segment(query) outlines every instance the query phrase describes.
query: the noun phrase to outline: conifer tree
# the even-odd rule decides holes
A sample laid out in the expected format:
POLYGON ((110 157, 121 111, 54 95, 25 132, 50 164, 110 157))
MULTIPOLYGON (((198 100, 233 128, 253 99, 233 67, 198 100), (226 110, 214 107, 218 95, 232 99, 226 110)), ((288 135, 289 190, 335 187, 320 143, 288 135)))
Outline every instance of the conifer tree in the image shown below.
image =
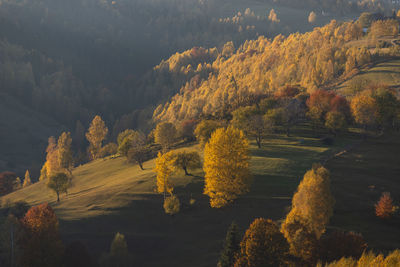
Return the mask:
POLYGON ((210 197, 210 206, 216 208, 221 208, 234 200, 240 195, 248 192, 252 181, 249 168, 249 163, 250 157, 248 154, 249 143, 242 131, 231 126, 226 129, 222 128, 216 130, 212 135, 204 150, 204 159, 205 185, 204 193, 210 197))
POLYGON ((23 183, 23 187, 26 187, 32 184, 31 181, 29 170, 26 170, 24 181, 23 183))
POLYGON ((99 157, 102 145, 102 143, 105 139, 107 135, 108 131, 108 129, 105 124, 101 117, 97 115, 92 121, 87 133, 86 132, 86 137, 90 144, 89 147, 89 151, 91 158, 92 159, 96 159, 99 157))
POLYGON ((239 250, 240 239, 239 235, 238 226, 235 222, 232 222, 227 232, 225 240, 223 249, 220 256, 217 266, 220 267, 232 267, 235 261, 235 256, 236 254, 239 250))

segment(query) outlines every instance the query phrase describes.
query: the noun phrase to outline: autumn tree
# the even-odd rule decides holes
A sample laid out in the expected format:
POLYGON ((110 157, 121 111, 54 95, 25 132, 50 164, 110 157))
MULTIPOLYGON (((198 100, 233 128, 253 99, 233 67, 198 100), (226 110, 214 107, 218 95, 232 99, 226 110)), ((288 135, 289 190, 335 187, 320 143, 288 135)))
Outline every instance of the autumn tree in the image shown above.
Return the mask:
POLYGON ((177 134, 177 131, 174 125, 174 124, 167 122, 162 122, 157 125, 155 131, 154 136, 155 138, 155 142, 161 145, 162 146, 164 151, 167 151, 174 142, 175 142, 177 134))
POLYGON ((317 16, 315 12, 313 11, 311 11, 308 17, 308 22, 312 24, 315 23, 315 22, 317 18, 317 16))
POLYGON ((375 100, 377 109, 377 121, 381 128, 384 129, 389 128, 393 128, 395 121, 400 109, 400 103, 399 101, 393 92, 386 88, 380 88, 373 92, 372 96, 375 100))
POLYGON ((89 151, 91 159, 97 159, 99 156, 100 150, 101 152, 102 143, 105 139, 108 133, 108 129, 105 124, 101 117, 97 115, 95 117, 91 123, 87 133, 86 132, 86 137, 90 144, 89 147, 89 151))
POLYGON ((25 176, 24 178, 23 187, 26 187, 32 184, 29 171, 30 170, 26 170, 25 176))
POLYGON ((378 110, 376 100, 372 97, 364 93, 360 94, 359 94, 352 99, 351 104, 351 108, 352 112, 355 122, 359 124, 364 126, 365 129, 366 127, 374 125, 377 121, 377 115, 378 110))
POLYGON ((221 208, 234 200, 240 195, 248 192, 251 184, 251 177, 249 167, 249 163, 250 157, 248 153, 249 144, 243 132, 231 126, 226 129, 222 128, 216 130, 212 135, 204 150, 204 160, 205 184, 204 193, 210 197, 210 206, 216 208, 221 208))
POLYGON ((324 234, 320 240, 320 244, 319 255, 320 260, 324 262, 331 262, 339 259, 343 257, 352 257, 358 260, 366 250, 368 246, 362 235, 357 233, 351 232, 338 231, 334 231, 328 234, 324 234))
POLYGON ((123 234, 117 233, 114 238, 111 244, 110 251, 109 253, 103 255, 100 260, 100 266, 103 267, 131 267, 133 263, 133 258, 131 254, 129 253, 127 243, 123 234))
POLYGON ((316 91, 312 93, 307 101, 307 106, 309 110, 306 115, 312 120, 314 127, 320 127, 325 124, 325 119, 326 115, 331 109, 331 103, 332 99, 336 96, 333 93, 326 90, 316 90, 316 91))
POLYGON ((143 171, 143 162, 148 159, 148 150, 146 146, 146 138, 144 134, 140 132, 128 129, 118 135, 118 150, 120 154, 127 157, 128 162, 136 162, 143 171))
POLYGON ((229 228, 226 235, 223 248, 221 252, 217 267, 230 267, 234 265, 235 259, 236 254, 239 252, 240 246, 240 238, 238 229, 238 225, 234 222, 233 221, 229 228))
POLYGON ((292 254, 305 260, 312 263, 315 259, 316 244, 325 230, 327 224, 333 213, 333 208, 334 200, 330 191, 330 175, 328 170, 319 164, 314 164, 312 169, 307 172, 298 187, 296 192, 293 197, 292 202, 292 207, 283 224, 281 230, 290 244, 290 250, 292 254))
POLYGON ((287 258, 289 251, 289 245, 283 235, 279 230, 279 227, 272 221, 268 219, 259 218, 254 220, 250 226, 246 231, 243 239, 240 244, 240 252, 235 266, 246 267, 271 266, 271 267, 287 265, 287 258))
POLYGON ((194 170, 200 168, 201 168, 201 161, 199 153, 195 151, 190 152, 186 151, 177 151, 179 152, 174 152, 173 155, 174 161, 173 159, 174 164, 177 169, 182 169, 185 173, 185 175, 191 175, 188 171, 189 169, 194 170))
POLYGON ((208 141, 211 136, 212 133, 217 129, 221 127, 221 125, 218 121, 210 120, 202 120, 196 127, 194 133, 201 146, 204 146, 208 141))
POLYGON ((279 20, 278 17, 274 9, 271 9, 271 10, 268 16, 268 20, 272 21, 270 22, 274 22, 276 23, 280 22, 280 18, 279 20))
POLYGON ((67 193, 68 188, 70 185, 70 180, 68 176, 65 173, 61 172, 59 173, 53 174, 49 179, 47 183, 48 188, 52 189, 56 194, 57 196, 57 202, 61 201, 60 200, 59 195, 62 193, 67 193))
POLYGON ((171 174, 175 171, 175 167, 173 153, 171 152, 166 153, 162 154, 160 151, 156 160, 156 165, 154 171, 156 172, 157 192, 164 195, 164 201, 166 198, 166 193, 168 193, 172 195, 173 189, 173 185, 170 180, 170 178, 171 174))
POLYGON ((164 210, 166 214, 174 215, 178 213, 180 210, 180 203, 179 199, 176 195, 172 194, 170 196, 165 198, 163 205, 164 210))
POLYGON ((395 207, 394 207, 392 198, 391 197, 389 192, 384 192, 381 197, 377 204, 375 204, 375 210, 376 216, 377 216, 383 219, 387 219, 391 217, 395 211, 395 207))
POLYGON ((57 144, 55 137, 51 136, 48 140, 48 145, 46 149, 46 160, 41 170, 39 180, 45 180, 49 178, 52 174, 62 171, 60 165, 57 144))
POLYGON ((338 112, 328 112, 326 116, 325 125, 326 128, 336 135, 338 132, 346 130, 347 126, 346 118, 345 117, 342 113, 338 112))
POLYGON ((58 220, 52 208, 46 203, 30 208, 24 217, 21 221, 21 226, 23 230, 23 233, 17 243, 22 247, 22 253, 20 261, 21 266, 40 267, 48 267, 61 266, 62 262, 63 246, 59 235, 58 224, 58 220))
POLYGON ((57 149, 58 157, 58 161, 60 165, 61 168, 66 170, 68 171, 70 175, 72 175, 73 161, 73 154, 71 146, 72 144, 72 140, 70 132, 63 132, 58 139, 57 149))

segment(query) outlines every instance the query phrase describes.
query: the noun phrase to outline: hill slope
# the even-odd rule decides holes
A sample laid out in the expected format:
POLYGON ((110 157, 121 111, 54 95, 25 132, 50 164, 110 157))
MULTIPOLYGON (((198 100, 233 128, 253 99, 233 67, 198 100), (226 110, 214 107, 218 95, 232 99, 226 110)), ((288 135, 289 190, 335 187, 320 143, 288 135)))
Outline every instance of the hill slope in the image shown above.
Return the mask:
MULTIPOLYGON (((185 177, 182 173, 174 177, 175 190, 182 203, 181 212, 173 217, 164 214, 162 207, 162 196, 154 193, 155 176, 152 171, 154 160, 149 161, 144 164, 145 171, 141 171, 137 166, 128 165, 124 158, 98 160, 75 168, 73 184, 67 196, 62 195, 60 204, 55 203, 56 196, 41 182, 3 197, 3 203, 24 200, 33 205, 47 201, 53 206, 60 219, 61 232, 66 242, 78 239, 82 240, 96 256, 107 250, 114 234, 120 232, 126 235, 130 251, 134 254, 139 266, 174 266, 208 266, 215 265, 227 227, 234 219, 244 230, 254 218, 265 217, 279 220, 286 214, 286 207, 290 205, 291 197, 305 171, 310 168, 312 163, 322 160, 335 153, 354 141, 356 136, 350 134, 337 140, 336 144, 331 147, 324 146, 317 138, 312 138, 308 128, 298 128, 296 137, 290 137, 278 135, 269 136, 260 150, 252 143, 251 150, 252 157, 251 164, 254 182, 250 193, 235 201, 233 205, 222 209, 211 209, 207 197, 202 194, 203 188, 202 171, 193 172, 194 176, 185 177), (190 197, 196 199, 195 205, 189 206, 190 197)), ((185 149, 200 149, 196 146, 185 149)))

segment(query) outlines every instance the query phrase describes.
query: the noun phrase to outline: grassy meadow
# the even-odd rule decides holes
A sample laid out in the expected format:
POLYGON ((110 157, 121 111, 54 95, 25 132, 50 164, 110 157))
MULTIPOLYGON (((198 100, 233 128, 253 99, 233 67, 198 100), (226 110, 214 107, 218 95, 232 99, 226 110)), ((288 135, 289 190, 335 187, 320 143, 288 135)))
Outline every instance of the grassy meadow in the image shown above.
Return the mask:
MULTIPOLYGON (((67 195, 62 194, 60 203, 56 203, 56 195, 41 182, 3 197, 3 203, 24 200, 33 205, 47 201, 53 206, 60 220, 60 230, 66 243, 78 239, 84 242, 95 257, 108 250, 111 241, 116 232, 121 232, 126 236, 129 248, 134 255, 138 266, 212 266, 216 263, 227 228, 232 221, 236 221, 243 232, 256 217, 263 217, 279 220, 284 217, 291 202, 291 197, 303 175, 314 162, 324 161, 353 144, 359 144, 359 134, 349 133, 338 137, 332 146, 324 145, 307 126, 297 127, 291 137, 278 134, 267 136, 260 150, 253 141, 251 145, 251 169, 254 179, 251 192, 241 197, 231 205, 222 209, 210 209, 207 197, 202 194, 203 186, 203 174, 201 170, 193 172, 193 176, 186 176, 182 173, 176 174, 173 178, 176 193, 181 200, 181 212, 173 217, 165 214, 162 207, 162 196, 155 193, 154 159, 144 163, 144 172, 137 166, 126 163, 125 158, 114 158, 102 159, 77 167, 74 171, 73 184, 67 195), (196 200, 194 205, 188 204, 191 198, 196 200)), ((356 177, 354 173, 350 176, 342 174, 341 165, 334 159, 328 163, 334 179, 333 189, 338 203, 338 208, 332 223, 333 227, 342 227, 362 232, 366 231, 364 226, 357 227, 351 223, 352 216, 347 213, 343 214, 341 198, 351 196, 356 187, 353 183, 344 183, 339 193, 336 184, 356 177)), ((372 202, 377 200, 375 194, 363 211, 368 212, 365 216, 373 218, 372 202)), ((201 151, 197 144, 184 149, 201 151)), ((353 206, 348 204, 344 206, 351 212, 353 206)), ((380 245, 378 236, 374 236, 376 245, 380 245)), ((381 222, 375 220, 374 224, 378 229, 381 222)), ((386 166, 399 166, 389 161, 386 166)), ((367 205, 366 201, 359 201, 360 205, 367 205)), ((351 168, 351 164, 347 164, 343 167, 351 168)), ((369 181, 367 185, 378 182, 369 181)), ((394 241, 391 245, 400 245, 394 241)), ((372 180, 380 177, 371 176, 372 180)))

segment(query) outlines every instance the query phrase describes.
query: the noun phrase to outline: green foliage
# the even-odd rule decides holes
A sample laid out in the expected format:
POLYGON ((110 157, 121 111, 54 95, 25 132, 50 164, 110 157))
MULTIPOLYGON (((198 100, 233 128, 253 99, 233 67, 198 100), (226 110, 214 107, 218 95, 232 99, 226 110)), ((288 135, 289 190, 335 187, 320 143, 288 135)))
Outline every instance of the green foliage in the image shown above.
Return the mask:
POLYGON ((70 180, 68 176, 64 173, 56 173, 49 177, 49 179, 47 183, 48 188, 52 189, 57 195, 57 202, 61 201, 59 197, 60 193, 67 193, 67 191, 70 185, 70 180))
POLYGON ((154 132, 155 142, 159 144, 163 147, 164 151, 168 150, 173 143, 175 142, 177 135, 177 131, 174 125, 174 124, 167 122, 163 122, 158 124, 154 132))
POLYGON ((131 267, 133 264, 133 258, 131 254, 129 253, 127 243, 123 234, 117 233, 114 238, 111 244, 110 251, 109 253, 103 255, 100 260, 100 266, 103 267, 131 267))
POLYGON ((196 127, 194 133, 201 146, 204 146, 208 141, 211 136, 212 133, 217 129, 221 127, 221 123, 218 122, 213 120, 202 120, 196 127))
POLYGON ((174 215, 180 212, 180 202, 177 196, 172 194, 171 195, 171 196, 165 198, 163 206, 165 213, 170 215, 174 215))
POLYGON ((234 265, 236 253, 239 252, 240 246, 240 238, 238 229, 238 225, 234 222, 232 222, 232 223, 228 229, 225 239, 223 248, 221 252, 219 260, 217 266, 220 267, 230 267, 234 265))
POLYGON ((183 151, 177 151, 179 152, 174 152, 172 156, 174 158, 173 161, 176 168, 181 169, 185 172, 185 175, 189 175, 191 174, 187 171, 189 170, 193 170, 201 168, 201 161, 199 153, 194 151, 193 152, 183 151))

